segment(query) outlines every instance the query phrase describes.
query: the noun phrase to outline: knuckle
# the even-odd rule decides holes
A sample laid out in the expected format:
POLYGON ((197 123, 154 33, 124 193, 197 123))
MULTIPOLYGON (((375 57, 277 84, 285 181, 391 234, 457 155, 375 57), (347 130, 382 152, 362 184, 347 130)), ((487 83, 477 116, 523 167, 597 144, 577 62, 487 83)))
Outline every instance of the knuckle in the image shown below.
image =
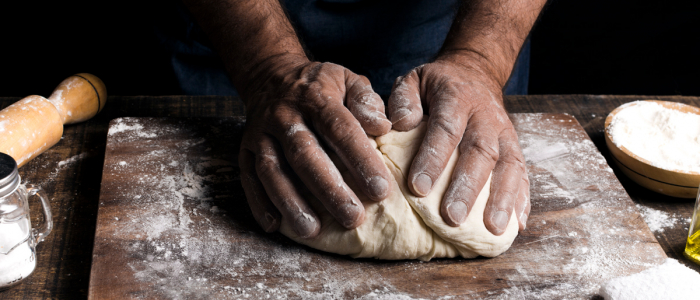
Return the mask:
POLYGON ((365 89, 372 86, 368 78, 362 75, 357 74, 352 72, 353 71, 348 70, 348 78, 349 76, 351 80, 354 80, 354 84, 356 84, 360 86, 365 89))
POLYGON ((291 142, 288 148, 288 155, 291 165, 299 165, 300 163, 309 162, 312 157, 314 157, 314 153, 318 150, 314 145, 310 138, 298 138, 291 142))
POLYGON ((438 115, 435 121, 434 120, 434 125, 446 134, 446 135, 451 141, 455 142, 460 140, 462 136, 463 132, 460 132, 458 123, 449 121, 450 119, 443 115, 438 115))
POLYGON ((383 104, 381 100, 377 94, 370 88, 366 87, 360 87, 357 93, 352 96, 348 103, 348 107, 354 107, 357 109, 363 108, 361 109, 367 108, 378 109, 380 102, 383 109, 383 104))
POLYGON ((336 141, 342 145, 355 142, 357 136, 361 135, 365 135, 363 130, 362 130, 358 121, 354 119, 350 120, 347 118, 340 118, 336 121, 328 124, 329 128, 329 132, 332 140, 336 141))
POLYGON ((467 143, 463 144, 464 149, 461 148, 462 152, 466 152, 470 150, 475 151, 479 155, 493 162, 498 161, 500 157, 498 149, 495 143, 489 139, 483 137, 478 135, 474 135, 467 143))
POLYGON ((280 140, 292 142, 300 137, 301 134, 307 134, 311 132, 309 128, 302 122, 295 122, 291 123, 284 124, 283 131, 284 137, 280 140))
POLYGON ((256 164, 256 170, 259 176, 268 178, 280 172, 280 165, 279 159, 276 155, 267 153, 262 153, 259 155, 257 155, 256 164))
POLYGON ((333 63, 329 62, 325 62, 320 64, 321 68, 322 71, 333 72, 344 72, 346 69, 340 65, 333 63))
POLYGON ((270 122, 269 125, 272 125, 273 128, 279 128, 283 127, 285 123, 287 123, 290 118, 293 114, 293 110, 285 103, 276 102, 272 104, 268 107, 266 112, 267 118, 270 122))
POLYGON ((308 116, 312 117, 325 108, 331 103, 338 103, 343 102, 341 98, 332 96, 335 94, 330 88, 326 89, 322 83, 315 81, 316 82, 311 82, 302 90, 301 94, 303 100, 299 102, 300 106, 305 107, 304 111, 306 111, 308 116))
MULTIPOLYGON (((519 150, 516 142, 515 145, 511 145, 504 147, 503 151, 502 160, 505 163, 513 166, 518 168, 522 172, 527 172, 527 169, 524 158, 519 150)), ((511 144, 513 143, 508 143, 511 144)))
POLYGON ((405 77, 406 76, 399 76, 395 79, 394 84, 394 88, 395 90, 397 86, 402 85, 400 84, 404 81, 405 77))
POLYGON ((524 171, 523 164, 515 157, 511 155, 505 155, 501 157, 500 163, 504 165, 505 168, 514 168, 521 172, 524 171))
POLYGON ((322 85, 320 82, 316 81, 307 81, 309 82, 304 82, 300 84, 300 88, 302 93, 303 98, 306 100, 319 100, 323 98, 322 95, 322 85))
POLYGON ((327 105, 320 111, 319 116, 321 116, 319 130, 325 133, 332 138, 340 136, 344 136, 347 134, 354 133, 354 130, 360 127, 359 121, 355 117, 353 113, 348 109, 341 105, 327 105))

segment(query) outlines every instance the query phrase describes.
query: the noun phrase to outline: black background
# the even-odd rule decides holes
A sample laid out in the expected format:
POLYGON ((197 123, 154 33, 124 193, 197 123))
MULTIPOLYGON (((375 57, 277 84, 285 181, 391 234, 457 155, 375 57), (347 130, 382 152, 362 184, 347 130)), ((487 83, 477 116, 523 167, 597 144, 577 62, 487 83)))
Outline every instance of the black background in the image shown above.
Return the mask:
MULTIPOLYGON (((700 1, 652 1, 554 0, 549 3, 532 33, 532 44, 530 94, 625 94, 648 95, 700 95, 700 1)), ((169 58, 155 37, 153 25, 171 12, 167 4, 157 1, 47 1, 14 3, 5 0, 0 6, 0 26, 2 30, 0 64, 3 78, 0 82, 0 96, 26 96, 32 94, 48 96, 59 81, 72 74, 82 72, 92 73, 105 80, 110 95, 171 95, 180 93, 169 65, 169 58)))

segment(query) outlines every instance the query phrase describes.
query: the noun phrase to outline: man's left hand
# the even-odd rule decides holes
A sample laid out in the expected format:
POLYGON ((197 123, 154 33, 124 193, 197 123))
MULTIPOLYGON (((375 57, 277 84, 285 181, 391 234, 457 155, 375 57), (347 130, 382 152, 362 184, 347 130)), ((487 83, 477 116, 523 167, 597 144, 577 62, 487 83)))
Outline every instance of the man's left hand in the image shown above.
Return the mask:
POLYGON ((441 205, 441 216, 448 225, 456 227, 465 221, 488 178, 493 173, 488 201, 483 218, 486 228, 495 235, 503 235, 514 209, 521 231, 525 228, 530 209, 528 176, 525 164, 515 131, 503 106, 502 87, 486 68, 481 67, 477 58, 441 57, 434 62, 417 67, 404 76, 397 79, 388 102, 388 114, 395 130, 405 131, 413 129, 421 122, 424 112, 429 116, 427 132, 407 176, 409 189, 417 196, 427 195, 446 166, 454 150, 458 147, 460 155, 441 205))

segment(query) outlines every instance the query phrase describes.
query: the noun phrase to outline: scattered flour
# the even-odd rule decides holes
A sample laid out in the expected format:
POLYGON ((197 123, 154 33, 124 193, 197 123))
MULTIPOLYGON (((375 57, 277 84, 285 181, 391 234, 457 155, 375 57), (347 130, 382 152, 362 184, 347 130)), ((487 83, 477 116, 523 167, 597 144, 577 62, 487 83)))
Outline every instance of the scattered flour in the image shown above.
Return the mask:
POLYGON ((60 169, 68 166, 87 157, 87 153, 84 152, 77 155, 71 157, 71 158, 61 161, 57 164, 57 168, 60 169))
POLYGON ((517 263, 512 267, 518 272, 507 277, 511 280, 530 283, 505 289, 496 299, 568 299, 589 298, 596 293, 604 280, 616 277, 623 272, 639 271, 655 265, 665 257, 659 250, 647 241, 633 240, 622 216, 633 218, 639 214, 606 161, 585 133, 575 129, 574 120, 560 120, 550 119, 547 114, 517 114, 511 118, 516 128, 525 159, 528 163, 531 191, 537 198, 532 201, 532 213, 528 221, 528 232, 542 232, 538 238, 521 245, 514 244, 508 252, 514 252, 523 251, 523 255, 542 257, 537 263, 517 263), (556 216, 550 213, 551 219, 541 219, 537 211, 557 212, 556 216), (628 252, 641 253, 643 258, 628 256, 628 252), (567 274, 568 280, 562 280, 555 274, 567 274), (562 126, 550 126, 556 121, 562 126))
MULTIPOLYGON (((137 210, 120 209, 118 216, 102 221, 113 223, 111 236, 134 236, 137 241, 127 244, 109 243, 108 247, 115 248, 127 257, 133 257, 126 265, 136 280, 152 287, 147 298, 192 299, 343 299, 350 293, 357 294, 360 299, 415 299, 398 291, 380 275, 370 270, 358 269, 348 273, 337 268, 338 264, 348 263, 347 259, 311 252, 280 235, 271 235, 260 231, 250 216, 245 202, 236 202, 244 198, 240 188, 238 170, 232 161, 228 149, 211 145, 213 138, 208 141, 194 135, 176 148, 163 149, 147 143, 138 143, 129 150, 140 155, 118 155, 104 166, 115 176, 130 176, 130 190, 119 190, 119 197, 136 204, 137 210)), ((117 124, 122 130, 110 136, 114 144, 140 138, 144 133, 162 135, 188 133, 187 129, 174 125, 161 125, 156 132, 153 125, 142 124, 136 119, 118 119, 117 124)))
POLYGON ((113 120, 117 122, 109 127, 108 136, 112 136, 121 132, 129 131, 132 137, 150 138, 157 137, 156 133, 150 132, 152 133, 144 132, 143 129, 143 125, 136 123, 129 126, 126 122, 132 118, 121 118, 113 120))
POLYGON ((687 222, 687 220, 677 215, 672 215, 663 211, 657 210, 641 205, 637 204, 637 208, 639 209, 642 216, 652 232, 657 233, 663 232, 665 228, 669 228, 674 227, 676 223, 681 222, 687 222))
POLYGON ((603 285, 600 290, 600 294, 607 300, 665 300, 688 299, 698 299, 700 295, 700 274, 693 270, 681 264, 676 260, 668 258, 663 264, 649 269, 636 274, 611 280, 603 285))
POLYGON ((435 284, 427 289, 446 296, 432 295, 429 299, 557 299, 590 298, 606 280, 646 269, 663 261, 658 245, 629 234, 624 224, 630 220, 619 216, 636 216, 638 211, 625 202, 630 200, 594 144, 571 125, 551 126, 551 122, 561 122, 542 113, 512 116, 529 167, 531 188, 537 190, 537 201, 533 201, 527 233, 503 256, 529 258, 513 261, 511 270, 496 269, 487 261, 474 260, 467 263, 450 260, 423 263, 410 261, 390 262, 358 260, 322 253, 296 244, 278 234, 266 234, 254 223, 240 188, 238 171, 226 140, 232 130, 221 124, 199 131, 180 124, 148 124, 143 119, 125 118, 114 121, 121 130, 109 136, 111 146, 129 142, 131 154, 115 150, 115 156, 105 162, 105 169, 111 176, 127 178, 130 188, 113 190, 121 200, 135 205, 117 207, 101 204, 100 213, 110 217, 98 219, 98 228, 111 228, 96 238, 96 248, 105 247, 130 258, 125 267, 139 283, 144 298, 191 299, 422 299, 394 283, 411 281, 416 285, 435 284), (435 278, 422 278, 420 271, 432 272, 444 267, 470 271, 463 284, 443 289, 435 278), (179 136, 177 147, 163 147, 156 143, 142 142, 144 136, 168 136, 179 136), (484 288, 480 272, 498 272, 502 287, 484 288), (403 276, 397 278, 378 271, 388 269, 403 276), (557 212, 545 220, 541 214, 546 211, 557 212), (641 257, 629 257, 626 251, 638 253, 641 257), (132 237, 133 242, 124 243, 122 237, 132 237), (122 167, 119 162, 126 162, 130 168, 122 167), (202 132, 209 136, 202 141, 202 132))
MULTIPOLYGON (((55 164, 55 168, 44 178, 40 181, 35 183, 45 189, 51 190, 50 184, 54 182, 61 172, 68 170, 78 162, 82 160, 91 156, 90 152, 84 152, 79 154, 78 154, 64 160, 62 160, 55 164)), ((53 165, 53 161, 45 163, 43 166, 39 166, 39 168, 47 168, 53 165)), ((27 184, 31 182, 27 181, 24 183, 27 184)), ((27 166, 23 167, 27 169, 27 166)))
POLYGON ((655 102, 643 101, 636 101, 624 105, 622 109, 615 115, 608 128, 613 141, 618 147, 623 147, 657 167, 662 169, 686 172, 700 173, 700 115, 691 113, 685 113, 665 107, 655 102))

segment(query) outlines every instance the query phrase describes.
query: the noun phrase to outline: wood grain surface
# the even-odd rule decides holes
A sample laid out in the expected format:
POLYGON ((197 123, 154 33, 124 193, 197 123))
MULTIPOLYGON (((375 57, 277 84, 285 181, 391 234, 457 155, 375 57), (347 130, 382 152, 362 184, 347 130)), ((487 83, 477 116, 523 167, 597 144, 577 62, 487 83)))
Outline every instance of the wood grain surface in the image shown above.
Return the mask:
MULTIPOLYGON (((160 96, 126 97, 110 96, 106 108, 94 118, 84 123, 66 126, 63 139, 55 146, 20 169, 20 174, 25 182, 41 184, 50 196, 55 225, 53 232, 37 249, 39 262, 35 273, 20 285, 0 293, 0 299, 83 299, 87 297, 99 195, 109 120, 120 117, 223 117, 243 115, 243 107, 236 98, 215 96, 160 96)), ((609 163, 613 165, 603 137, 603 123, 607 114, 618 106, 631 101, 643 99, 654 99, 679 102, 700 107, 700 97, 662 96, 580 95, 530 95, 526 96, 506 96, 504 100, 508 111, 514 113, 567 113, 574 116, 609 163)), ((640 207, 652 209, 671 216, 675 220, 689 219, 692 213, 693 201, 678 199, 650 192, 625 177, 614 165, 613 170, 628 194, 640 207)), ((667 255, 700 272, 700 267, 685 259, 682 254, 687 236, 687 223, 675 222, 670 226, 653 232, 667 255)), ((0 107, 5 107, 20 99, 19 97, 0 97, 0 107)), ((33 211, 40 211, 40 205, 34 202, 29 204, 33 211)))
POLYGON ((239 180, 235 154, 243 125, 240 119, 121 118, 112 121, 108 137, 95 241, 89 299, 170 299, 287 298, 291 299, 424 298, 494 299, 515 297, 523 299, 593 298, 602 283, 609 279, 635 273, 662 262, 667 257, 614 174, 574 117, 563 114, 511 114, 528 165, 533 206, 527 229, 517 238, 509 251, 493 259, 445 259, 426 263, 415 261, 388 262, 326 254, 292 242, 277 234, 265 234, 251 218, 239 180))

